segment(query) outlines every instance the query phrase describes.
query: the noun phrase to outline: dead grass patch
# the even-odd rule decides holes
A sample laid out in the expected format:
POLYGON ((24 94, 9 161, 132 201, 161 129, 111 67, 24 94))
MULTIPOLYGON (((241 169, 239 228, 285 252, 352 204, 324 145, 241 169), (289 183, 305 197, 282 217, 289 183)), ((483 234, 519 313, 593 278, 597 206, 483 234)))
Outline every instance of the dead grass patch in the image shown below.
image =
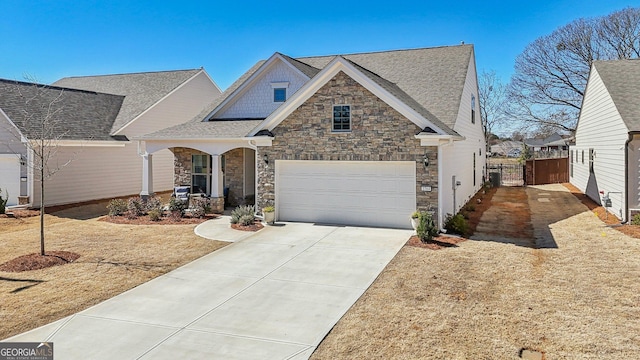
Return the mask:
POLYGON ((569 183, 562 184, 577 198, 596 216, 605 224, 613 226, 614 229, 622 233, 635 238, 640 239, 640 226, 628 224, 621 224, 619 219, 605 209, 583 193, 575 186, 569 183))
MULTIPOLYGON (((80 311, 134 287, 224 246, 226 243, 203 239, 194 234, 194 225, 159 226, 155 225, 121 225, 92 220, 79 220, 47 214, 45 218, 46 224, 46 251, 67 251, 79 254, 80 258, 66 265, 19 273, 0 272, 0 316, 3 320, 0 325, 0 339, 32 329, 80 311)), ((0 219, 0 245, 3 250, 0 254, 0 264, 22 255, 29 254, 39 250, 39 235, 38 218, 21 219, 0 219)), ((77 210, 78 214, 86 214, 86 211, 77 210)))
POLYGON ((148 215, 140 216, 133 218, 129 218, 125 216, 105 216, 98 219, 98 221, 103 221, 116 224, 139 225, 175 225, 198 224, 208 220, 217 218, 220 216, 213 214, 208 214, 201 218, 189 217, 189 216, 180 218, 171 216, 163 216, 159 221, 152 221, 148 215))
MULTIPOLYGON (((582 213, 570 215, 547 225, 558 245, 558 249, 533 249, 506 243, 486 241, 466 241, 453 251, 429 251, 406 245, 385 269, 375 282, 338 323, 313 354, 311 359, 363 358, 374 359, 518 359, 522 349, 533 349, 545 354, 546 359, 631 359, 640 354, 640 294, 637 290, 637 277, 629 274, 640 274, 640 242, 606 226, 585 209, 582 213)), ((550 196, 575 205, 578 201, 567 192, 554 190, 550 196)))

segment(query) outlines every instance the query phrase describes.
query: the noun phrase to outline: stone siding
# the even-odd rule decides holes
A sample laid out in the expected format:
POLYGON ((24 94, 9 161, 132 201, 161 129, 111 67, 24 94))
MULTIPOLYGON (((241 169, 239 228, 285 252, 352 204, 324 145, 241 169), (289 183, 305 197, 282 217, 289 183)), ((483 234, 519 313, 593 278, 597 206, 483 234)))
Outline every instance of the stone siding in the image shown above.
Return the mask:
POLYGON ((242 148, 236 148, 225 153, 225 168, 224 170, 225 186, 229 188, 229 193, 227 199, 228 201, 227 206, 245 205, 244 188, 244 154, 242 148))
POLYGON ((341 71, 272 131, 275 137, 271 147, 258 147, 258 159, 268 156, 269 164, 258 160, 258 192, 256 200, 259 208, 274 204, 275 196, 275 160, 281 160, 378 161, 416 161, 416 187, 417 201, 416 208, 426 210, 435 211, 438 203, 438 168, 437 147, 423 147, 414 135, 420 131, 419 127, 403 116, 341 71), (338 104, 351 105, 351 132, 339 133, 332 133, 332 120, 333 106, 338 104), (425 154, 429 157, 430 164, 426 169, 423 162, 425 154), (430 186, 432 190, 428 192, 422 191, 422 186, 430 186))

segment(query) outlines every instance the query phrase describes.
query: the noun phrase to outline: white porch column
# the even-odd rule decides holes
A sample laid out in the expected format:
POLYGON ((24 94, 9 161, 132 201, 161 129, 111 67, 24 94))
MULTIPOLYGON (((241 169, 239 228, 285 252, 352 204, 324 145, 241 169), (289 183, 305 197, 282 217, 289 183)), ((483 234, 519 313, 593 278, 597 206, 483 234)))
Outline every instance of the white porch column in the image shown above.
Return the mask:
POLYGON ((211 192, 211 197, 224 197, 223 182, 223 177, 221 155, 212 155, 211 160, 212 175, 211 192))
POLYGON ((153 196, 153 184, 152 161, 152 154, 146 153, 142 155, 143 161, 143 167, 142 186, 142 190, 140 196, 144 197, 153 196))

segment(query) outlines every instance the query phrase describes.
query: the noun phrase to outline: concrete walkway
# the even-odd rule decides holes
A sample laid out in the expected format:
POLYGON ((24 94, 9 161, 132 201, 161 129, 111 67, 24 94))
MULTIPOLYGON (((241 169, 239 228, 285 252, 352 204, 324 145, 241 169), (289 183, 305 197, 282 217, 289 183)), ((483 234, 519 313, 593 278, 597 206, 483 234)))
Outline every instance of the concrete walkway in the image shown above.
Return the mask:
POLYGON ((411 231, 399 230, 329 226, 297 223, 287 223, 265 229, 140 286, 77 314, 12 338, 6 341, 50 341, 54 343, 55 358, 62 359, 307 359, 333 326, 372 283, 411 235, 411 231))

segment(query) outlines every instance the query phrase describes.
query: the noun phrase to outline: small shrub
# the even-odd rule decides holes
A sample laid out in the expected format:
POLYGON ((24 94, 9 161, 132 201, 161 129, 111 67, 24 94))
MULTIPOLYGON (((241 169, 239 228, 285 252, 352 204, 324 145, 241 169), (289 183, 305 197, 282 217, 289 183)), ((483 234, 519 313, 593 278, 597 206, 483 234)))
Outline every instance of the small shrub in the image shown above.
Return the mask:
POLYGON ((162 211, 158 209, 152 209, 148 211, 149 219, 152 221, 160 221, 162 217, 162 211))
POLYGON ((466 211, 470 212, 474 212, 476 209, 475 204, 471 203, 470 203, 465 207, 466 211))
POLYGON ((637 214, 633 216, 631 222, 632 225, 640 225, 640 214, 637 214))
POLYGON ((431 241, 438 233, 438 230, 432 217, 430 213, 422 211, 418 213, 418 224, 416 228, 416 232, 421 241, 424 243, 431 241))
POLYGON ((2 191, 0 188, 0 214, 5 214, 6 209, 6 205, 8 201, 8 195, 9 197, 8 191, 5 190, 6 197, 4 199, 2 196, 2 191))
POLYGON ((263 208, 263 212, 266 213, 270 213, 275 212, 275 207, 273 206, 267 206, 263 208))
POLYGON ((143 202, 144 206, 144 210, 148 213, 152 211, 153 210, 162 210, 162 199, 159 197, 151 197, 149 198, 148 198, 143 202))
POLYGON ((186 202, 183 201, 177 198, 171 198, 169 204, 169 210, 174 218, 179 218, 183 217, 187 206, 186 202))
POLYGON ((253 214, 244 214, 246 215, 242 215, 239 219, 238 224, 244 226, 248 226, 254 224, 254 222, 255 218, 253 214))
POLYGON ((142 199, 139 197, 133 197, 128 199, 127 204, 127 211, 131 217, 138 217, 144 215, 146 212, 145 206, 142 199))
POLYGON ((465 236, 469 231, 469 226, 466 220, 463 215, 459 213, 454 216, 450 214, 447 214, 444 226, 448 233, 459 234, 457 235, 465 236))
POLYGON ((196 198, 192 199, 192 205, 191 212, 192 216, 201 218, 202 217, 208 213, 212 212, 211 204, 210 203, 210 199, 203 197, 199 197, 201 198, 196 198))
POLYGON ((126 202, 122 199, 112 199, 107 206, 109 216, 120 216, 124 215, 127 210, 127 202, 126 202))
POLYGON ((244 216, 248 217, 250 215, 252 218, 251 223, 253 223, 253 221, 255 213, 255 209, 253 205, 249 205, 243 206, 242 205, 237 207, 231 212, 231 223, 234 224, 240 223, 240 219, 244 216))

